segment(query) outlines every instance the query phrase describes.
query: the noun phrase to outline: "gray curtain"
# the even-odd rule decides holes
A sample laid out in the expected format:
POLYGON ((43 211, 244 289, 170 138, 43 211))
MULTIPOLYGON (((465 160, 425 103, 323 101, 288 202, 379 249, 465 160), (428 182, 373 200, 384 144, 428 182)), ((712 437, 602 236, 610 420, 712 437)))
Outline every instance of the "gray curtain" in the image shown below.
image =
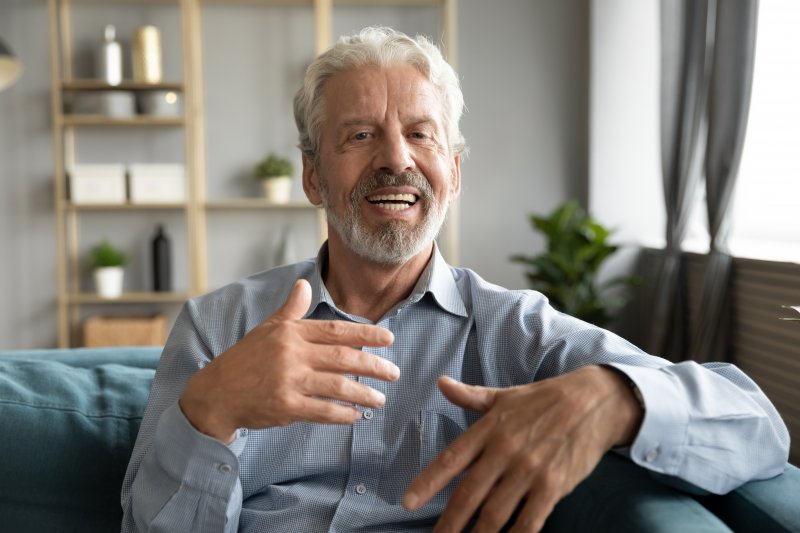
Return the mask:
POLYGON ((728 252, 727 243, 730 226, 731 201, 741 159, 751 95, 757 23, 758 0, 717 1, 712 74, 708 102, 708 130, 705 161, 706 198, 710 240, 710 249, 703 284, 698 322, 690 346, 690 358, 699 362, 724 361, 728 358, 731 316, 730 285, 732 259, 728 252))
POLYGON ((688 327, 680 246, 686 234, 692 200, 701 181, 702 148, 705 142, 705 107, 709 80, 708 69, 710 48, 707 42, 708 0, 661 0, 661 149, 664 195, 667 218, 666 231, 666 247, 660 269, 653 287, 650 341, 649 352, 675 359, 684 359, 688 346, 688 327))
POLYGON ((729 318, 728 286, 730 277, 731 259, 726 249, 730 202, 741 156, 752 82, 757 0, 661 0, 661 141, 665 204, 667 213, 666 248, 661 268, 654 288, 649 351, 677 360, 690 356, 700 361, 724 359, 729 318), (706 191, 711 247, 701 298, 700 320, 690 337, 684 278, 680 246, 686 233, 692 200, 702 179, 704 166, 706 177, 706 191))

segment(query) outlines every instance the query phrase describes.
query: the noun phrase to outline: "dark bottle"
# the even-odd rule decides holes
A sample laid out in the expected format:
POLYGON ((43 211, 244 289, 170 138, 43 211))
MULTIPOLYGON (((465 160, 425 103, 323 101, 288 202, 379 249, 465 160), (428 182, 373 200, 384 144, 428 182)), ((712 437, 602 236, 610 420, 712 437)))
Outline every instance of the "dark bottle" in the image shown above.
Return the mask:
POLYGON ((171 269, 171 245, 162 225, 157 225, 156 234, 152 241, 153 288, 157 292, 172 290, 171 269))

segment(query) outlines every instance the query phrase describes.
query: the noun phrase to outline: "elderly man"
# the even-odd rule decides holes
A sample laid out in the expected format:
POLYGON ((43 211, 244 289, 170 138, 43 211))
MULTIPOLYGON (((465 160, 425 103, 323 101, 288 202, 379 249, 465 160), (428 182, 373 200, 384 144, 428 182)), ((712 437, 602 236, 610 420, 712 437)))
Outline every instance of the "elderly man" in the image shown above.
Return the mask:
POLYGON ((608 450, 615 448, 646 468, 721 494, 750 479, 777 476, 788 455, 788 432, 771 404, 749 379, 732 365, 675 364, 646 354, 615 335, 554 311, 540 293, 508 290, 489 284, 472 271, 447 266, 433 242, 450 204, 460 191, 460 156, 465 146, 458 126, 464 102, 455 73, 431 43, 384 28, 368 28, 342 41, 311 63, 294 105, 303 157, 303 187, 309 199, 326 210, 330 237, 315 259, 260 273, 186 303, 165 348, 123 488, 124 531, 429 531, 459 531, 471 523, 476 531, 498 531, 516 511, 514 531, 538 531, 557 501, 584 479, 608 450))

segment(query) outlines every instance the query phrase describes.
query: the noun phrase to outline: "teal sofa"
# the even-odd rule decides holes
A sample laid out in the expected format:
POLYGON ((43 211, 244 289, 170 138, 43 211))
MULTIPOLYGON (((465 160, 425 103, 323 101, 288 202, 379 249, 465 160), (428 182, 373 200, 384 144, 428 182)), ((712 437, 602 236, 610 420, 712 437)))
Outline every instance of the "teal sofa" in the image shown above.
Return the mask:
MULTIPOLYGON (((118 532, 121 518, 119 491, 160 353, 160 348, 111 348, 105 349, 43 350, 0 352, 0 531, 12 533, 63 532, 118 532)), ((800 532, 800 470, 788 464, 784 474, 768 481, 752 482, 725 496, 694 496, 669 487, 653 479, 647 472, 610 453, 592 474, 556 507, 544 530, 554 532, 689 532, 694 531, 779 532, 800 532)))

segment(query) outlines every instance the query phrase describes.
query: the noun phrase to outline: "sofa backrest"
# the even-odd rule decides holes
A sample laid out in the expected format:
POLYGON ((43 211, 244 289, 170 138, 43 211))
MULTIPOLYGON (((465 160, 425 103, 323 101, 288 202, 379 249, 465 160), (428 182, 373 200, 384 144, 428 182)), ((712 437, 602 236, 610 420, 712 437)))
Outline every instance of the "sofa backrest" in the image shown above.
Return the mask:
POLYGON ((137 434, 160 352, 160 347, 0 352, 0 495, 0 524, 3 531, 60 531, 103 532, 119 530, 121 520, 120 487, 137 434))

